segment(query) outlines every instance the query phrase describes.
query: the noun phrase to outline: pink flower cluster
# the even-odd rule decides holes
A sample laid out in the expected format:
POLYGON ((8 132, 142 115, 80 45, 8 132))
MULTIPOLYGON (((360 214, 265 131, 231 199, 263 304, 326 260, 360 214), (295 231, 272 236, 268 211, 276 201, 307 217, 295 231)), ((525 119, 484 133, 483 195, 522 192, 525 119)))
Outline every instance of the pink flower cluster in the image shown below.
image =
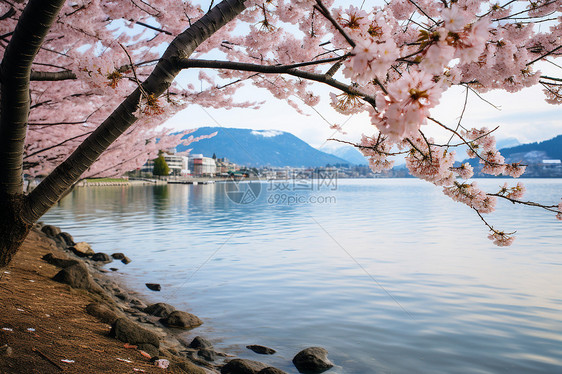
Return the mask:
POLYGON ((358 83, 366 84, 379 77, 384 77, 390 67, 399 56, 399 51, 394 41, 390 40, 380 42, 370 39, 357 41, 355 46, 351 52, 353 56, 343 71, 344 76, 358 83))
POLYGON ((445 186, 443 189, 444 194, 450 197, 454 200, 465 204, 472 208, 476 209, 480 213, 491 213, 495 208, 497 201, 495 197, 487 195, 486 192, 478 188, 476 182, 468 183, 460 183, 455 181, 452 186, 445 186))
POLYGON ((444 150, 440 146, 431 145, 433 139, 428 139, 418 136, 419 137, 409 139, 401 143, 402 147, 411 148, 405 159, 407 167, 411 174, 417 177, 438 185, 451 185, 454 181, 453 166, 455 153, 444 150))
POLYGON ((387 94, 379 93, 377 97, 378 108, 378 112, 371 111, 372 115, 371 122, 377 127, 380 132, 389 137, 392 141, 397 142, 408 137, 416 137, 421 125, 425 124, 430 109, 437 105, 443 89, 442 85, 435 82, 432 75, 424 72, 413 70, 404 74, 399 79, 389 84, 387 94))
POLYGON ((467 180, 471 178, 474 174, 473 168, 469 163, 465 163, 458 167, 454 167, 453 170, 459 177, 465 180, 467 180))
POLYGON ((382 171, 391 169, 394 165, 394 161, 388 159, 393 144, 380 134, 375 137, 368 137, 363 134, 359 148, 359 149, 368 160, 371 170, 377 173, 382 171))
POLYGON ((515 178, 520 177, 524 172, 527 167, 519 163, 505 164, 505 158, 496 150, 495 143, 495 139, 489 130, 485 127, 479 129, 474 128, 462 132, 463 138, 467 139, 469 148, 467 152, 468 156, 472 158, 478 157, 483 165, 482 172, 491 175, 498 175, 502 174, 511 176, 515 178))
POLYGON ((508 184, 506 183, 502 186, 498 194, 504 196, 509 199, 515 200, 519 200, 523 197, 526 190, 525 186, 520 182, 518 182, 516 186, 512 187, 508 187, 508 184))
POLYGON ((501 247, 504 246, 510 246, 513 242, 515 238, 514 236, 500 231, 492 231, 492 233, 488 235, 488 239, 492 240, 494 244, 501 247))

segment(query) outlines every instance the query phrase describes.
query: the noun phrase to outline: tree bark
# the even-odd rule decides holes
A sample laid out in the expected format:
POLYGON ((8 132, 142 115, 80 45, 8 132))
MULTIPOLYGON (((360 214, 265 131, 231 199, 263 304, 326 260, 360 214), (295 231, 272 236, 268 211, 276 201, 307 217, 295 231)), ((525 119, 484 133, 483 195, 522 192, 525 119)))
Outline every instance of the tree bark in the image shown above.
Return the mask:
POLYGON ((57 17, 60 10, 64 4, 64 0, 30 0, 20 18, 5 52, 0 68, 1 90, 0 115, 0 193, 11 195, 23 193, 23 152, 30 106, 29 91, 29 85, 32 63, 42 44, 51 26, 57 17))
POLYGON ((27 236, 33 225, 26 222, 22 219, 22 210, 24 203, 24 194, 18 194, 16 195, 0 195, 0 269, 8 265, 27 236))

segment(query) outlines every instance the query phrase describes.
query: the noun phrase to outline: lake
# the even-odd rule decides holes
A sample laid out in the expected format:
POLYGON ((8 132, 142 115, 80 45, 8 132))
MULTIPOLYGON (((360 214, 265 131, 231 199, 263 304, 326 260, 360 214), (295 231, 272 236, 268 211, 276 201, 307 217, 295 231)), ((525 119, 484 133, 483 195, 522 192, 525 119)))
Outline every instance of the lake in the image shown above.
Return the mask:
MULTIPOLYGON (((291 373, 298 373, 290 361, 296 353, 309 346, 323 346, 336 366, 326 373, 562 373, 562 222, 540 209, 499 202, 497 212, 487 216, 490 224, 504 231, 516 231, 517 239, 511 247, 495 247, 487 237, 487 229, 472 209, 451 200, 429 183, 411 179, 339 180, 323 183, 302 181, 261 183, 251 196, 238 198, 223 184, 77 188, 44 216, 43 222, 59 226, 73 235, 76 241, 88 241, 97 252, 124 252, 134 261, 127 266, 116 261, 109 265, 120 269, 112 275, 153 302, 166 302, 202 317, 205 325, 185 334, 188 338, 199 334, 211 340, 217 350, 270 364, 291 373), (273 356, 256 355, 244 346, 258 343, 279 351, 273 356), (160 283, 163 291, 155 293, 144 286, 145 282, 160 283)), ((526 179, 527 199, 556 205, 562 196, 562 179, 526 179)), ((506 179, 481 179, 477 184, 497 189, 506 179)), ((251 191, 241 183, 240 190, 251 191)))

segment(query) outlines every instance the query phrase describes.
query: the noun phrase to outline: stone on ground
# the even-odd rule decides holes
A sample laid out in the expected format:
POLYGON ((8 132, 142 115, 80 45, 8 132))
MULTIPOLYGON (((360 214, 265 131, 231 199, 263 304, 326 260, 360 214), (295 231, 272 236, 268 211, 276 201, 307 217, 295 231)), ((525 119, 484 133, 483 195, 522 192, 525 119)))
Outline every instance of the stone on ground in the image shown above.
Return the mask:
POLYGON ((65 268, 79 263, 79 261, 75 259, 71 259, 63 255, 55 254, 51 253, 47 253, 41 258, 44 260, 48 263, 61 268, 65 268))
POLYGON ((79 242, 73 246, 69 248, 78 256, 81 257, 88 257, 94 255, 95 253, 89 244, 85 242, 79 242))
POLYGON ((113 324, 119 317, 114 311, 110 309, 107 305, 99 303, 92 303, 88 305, 87 304, 86 309, 87 313, 97 318, 104 323, 109 324, 113 324))
POLYGON ((149 344, 157 348, 161 345, 157 334, 149 330, 142 327, 126 318, 118 318, 113 324, 109 335, 116 338, 121 341, 134 345, 149 344))
POLYGON ((204 338, 200 337, 201 336, 196 336, 189 345, 189 348, 198 349, 212 349, 213 347, 212 343, 204 338))
POLYGON ((108 254, 100 252, 99 252, 92 255, 91 260, 99 262, 105 262, 107 263, 112 261, 112 259, 108 254))
POLYGON ((144 312, 150 315, 160 317, 168 317, 169 314, 175 310, 175 308, 171 305, 165 303, 159 302, 161 303, 157 303, 150 305, 144 309, 144 312))
POLYGON ((329 361, 327 357, 328 353, 326 349, 319 347, 310 347, 303 350, 296 355, 293 359, 293 363, 298 370, 302 373, 321 373, 333 367, 333 363, 329 361))
POLYGON ((260 362, 250 360, 242 359, 233 359, 221 368, 221 374, 258 374, 262 370, 269 366, 265 364, 260 362))
POLYGON ((44 225, 41 229, 41 231, 51 238, 55 238, 57 235, 61 233, 60 227, 59 229, 58 227, 51 225, 44 225))
POLYGON ((256 353, 260 354, 271 355, 276 353, 276 351, 274 349, 259 345, 249 345, 245 347, 251 350, 256 353))
POLYGON ((53 277, 54 280, 59 282, 69 284, 72 288, 84 289, 94 291, 99 291, 100 287, 94 282, 89 272, 87 267, 82 263, 78 263, 63 269, 53 277))
POLYGON ((183 311, 179 311, 175 310, 168 315, 169 316, 164 318, 160 321, 166 325, 171 327, 188 328, 186 329, 193 328, 199 326, 203 323, 198 317, 192 314, 183 311))

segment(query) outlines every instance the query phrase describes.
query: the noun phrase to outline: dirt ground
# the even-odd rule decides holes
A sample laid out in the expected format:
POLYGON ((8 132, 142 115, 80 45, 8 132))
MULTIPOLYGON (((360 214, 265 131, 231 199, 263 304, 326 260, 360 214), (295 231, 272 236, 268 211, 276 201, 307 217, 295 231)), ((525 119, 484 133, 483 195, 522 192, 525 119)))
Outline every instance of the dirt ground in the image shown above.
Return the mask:
POLYGON ((45 262, 40 258, 55 248, 54 242, 37 232, 31 232, 23 247, 8 268, 1 270, 0 289, 0 374, 23 373, 133 373, 137 372, 156 373, 173 372, 156 367, 136 349, 125 348, 125 344, 109 337, 110 326, 102 323, 85 312, 85 306, 93 301, 87 293, 54 281, 51 279, 60 269, 45 262))

